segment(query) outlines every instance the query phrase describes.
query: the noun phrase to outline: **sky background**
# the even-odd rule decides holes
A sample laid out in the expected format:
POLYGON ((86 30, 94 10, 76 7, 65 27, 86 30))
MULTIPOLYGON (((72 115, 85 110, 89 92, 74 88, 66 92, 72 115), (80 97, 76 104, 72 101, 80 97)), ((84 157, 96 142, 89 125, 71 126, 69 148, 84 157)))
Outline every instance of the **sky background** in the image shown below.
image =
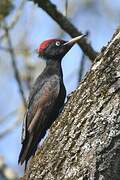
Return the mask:
MULTIPOLYGON (((42 65, 39 60, 35 52, 35 50, 39 45, 42 41, 51 38, 61 37, 64 39, 69 41, 70 37, 67 33, 62 31, 60 27, 41 9, 36 5, 29 1, 26 1, 20 17, 17 23, 14 28, 10 32, 12 43, 14 48, 19 51, 22 47, 24 43, 29 47, 30 51, 30 55, 26 59, 21 53, 16 53, 16 57, 18 66, 21 74, 24 74, 24 61, 29 62, 33 65, 38 64, 32 74, 35 78, 41 71, 42 65)), ((120 23, 120 0, 85 0, 87 1, 79 0, 68 0, 68 18, 80 31, 84 33, 89 30, 90 34, 89 40, 96 51, 100 51, 102 47, 107 45, 116 29, 120 23)), ((17 109, 21 109, 22 103, 18 88, 16 81, 14 77, 10 56, 7 52, 0 50, 0 94, 1 92, 0 101, 0 119, 1 119, 11 112, 17 109)), ((21 174, 23 169, 17 164, 18 157, 20 150, 21 146, 20 142, 21 132, 21 123, 12 132, 0 139, 0 156, 4 157, 6 163, 11 167, 18 173, 21 174)), ((62 63, 64 78, 65 85, 67 90, 67 94, 69 94, 77 87, 78 83, 78 75, 82 53, 82 52, 78 45, 75 45, 63 59, 62 63)), ((6 127, 9 127, 18 117, 22 122, 23 116, 20 110, 17 113, 10 116, 4 121, 0 125, 0 131, 3 132, 6 127)), ((11 13, 6 19, 8 25, 11 21, 11 20, 15 15, 17 6, 18 8, 22 0, 14 0, 13 3, 15 7, 11 13)), ((64 14, 65 10, 65 0, 52 0, 53 3, 57 5, 58 9, 64 14)), ((91 62, 86 57, 85 64, 84 74, 90 70, 91 62)), ((26 91, 26 96, 28 96, 28 91, 23 81, 23 86, 26 91)), ((4 41, 2 45, 6 46, 6 41, 4 41)), ((2 30, 0 30, 0 35, 2 34, 2 30)))

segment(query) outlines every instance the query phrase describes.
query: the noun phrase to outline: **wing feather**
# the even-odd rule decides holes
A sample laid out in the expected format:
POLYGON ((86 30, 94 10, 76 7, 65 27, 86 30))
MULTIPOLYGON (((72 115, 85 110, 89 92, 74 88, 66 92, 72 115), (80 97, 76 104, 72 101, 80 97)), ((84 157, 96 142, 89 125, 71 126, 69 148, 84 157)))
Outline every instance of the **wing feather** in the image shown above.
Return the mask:
POLYGON ((54 105, 57 98, 59 94, 60 88, 60 80, 58 76, 57 75, 53 75, 44 82, 40 90, 33 95, 31 105, 29 103, 29 107, 27 111, 23 128, 23 131, 22 144, 25 139, 26 135, 27 132, 31 133, 34 132, 34 129, 37 128, 38 124, 42 124, 44 119, 51 110, 54 105))

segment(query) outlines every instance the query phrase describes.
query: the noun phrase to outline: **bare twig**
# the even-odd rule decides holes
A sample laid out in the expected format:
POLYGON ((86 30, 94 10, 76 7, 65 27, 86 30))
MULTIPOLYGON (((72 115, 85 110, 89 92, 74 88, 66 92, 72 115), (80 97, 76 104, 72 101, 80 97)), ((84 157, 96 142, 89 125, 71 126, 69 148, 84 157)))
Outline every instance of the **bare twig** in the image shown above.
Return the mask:
MULTIPOLYGON (((22 11, 23 8, 26 1, 27 0, 22 0, 20 6, 16 9, 16 13, 14 17, 12 18, 11 22, 8 26, 8 27, 6 28, 11 29, 15 26, 19 19, 21 15, 22 11)), ((1 41, 5 38, 6 34, 5 33, 0 36, 0 41, 1 41)))
POLYGON ((4 31, 5 29, 6 36, 8 43, 9 52, 11 57, 13 69, 14 71, 14 75, 16 80, 18 84, 20 94, 22 98, 24 106, 26 107, 27 105, 26 106, 26 101, 24 93, 22 86, 22 85, 19 73, 16 62, 15 55, 12 45, 11 39, 9 33, 9 31, 6 24, 4 26, 4 31))
POLYGON ((86 57, 84 53, 83 52, 82 57, 80 63, 79 74, 78 83, 81 81, 84 70, 85 57, 86 57))
POLYGON ((5 34, 2 34, 0 37, 0 41, 1 41, 5 38, 5 34))
POLYGON ((15 115, 16 114, 18 110, 16 109, 12 111, 6 115, 4 117, 0 118, 0 123, 4 122, 11 116, 15 115))
POLYGON ((8 29, 10 29, 14 27, 18 21, 21 15, 23 7, 26 1, 27 0, 22 0, 20 5, 16 11, 16 13, 11 22, 9 26, 8 25, 8 29))
POLYGON ((20 124, 21 120, 20 122, 20 119, 16 119, 16 121, 2 132, 0 132, 0 138, 2 138, 7 135, 20 124))
MULTIPOLYGON (((60 27, 68 33, 71 37, 75 37, 76 36, 82 35, 82 33, 67 19, 62 13, 58 11, 55 5, 48 0, 32 0, 33 2, 38 4, 38 6, 48 13, 60 26, 60 27)), ((79 45, 82 49, 84 53, 88 56, 91 61, 95 61, 94 60, 96 57, 98 53, 94 50, 85 37, 84 39, 83 39, 77 43, 79 44, 79 45)))
MULTIPOLYGON (((82 53, 82 57, 80 63, 79 73, 78 84, 81 80, 83 75, 84 69, 85 59, 86 57, 84 53, 82 53)), ((90 34, 88 30, 86 33, 87 37, 89 37, 89 33, 90 34)))
POLYGON ((11 50, 10 49, 6 47, 0 46, 0 50, 7 51, 11 50))
POLYGON ((67 18, 68 6, 68 0, 65 0, 65 15, 67 18))

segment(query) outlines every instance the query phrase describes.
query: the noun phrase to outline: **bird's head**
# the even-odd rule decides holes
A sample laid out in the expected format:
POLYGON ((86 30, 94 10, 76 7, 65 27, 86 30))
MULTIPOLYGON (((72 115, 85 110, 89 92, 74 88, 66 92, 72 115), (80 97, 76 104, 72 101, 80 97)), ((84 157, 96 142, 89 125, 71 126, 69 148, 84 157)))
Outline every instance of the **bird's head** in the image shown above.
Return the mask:
POLYGON ((42 42, 38 48, 37 47, 37 52, 40 57, 42 57, 47 60, 51 59, 55 60, 59 59, 60 61, 71 48, 74 44, 84 37, 86 35, 82 35, 77 37, 76 37, 70 40, 71 41, 66 41, 59 39, 50 39, 42 42))

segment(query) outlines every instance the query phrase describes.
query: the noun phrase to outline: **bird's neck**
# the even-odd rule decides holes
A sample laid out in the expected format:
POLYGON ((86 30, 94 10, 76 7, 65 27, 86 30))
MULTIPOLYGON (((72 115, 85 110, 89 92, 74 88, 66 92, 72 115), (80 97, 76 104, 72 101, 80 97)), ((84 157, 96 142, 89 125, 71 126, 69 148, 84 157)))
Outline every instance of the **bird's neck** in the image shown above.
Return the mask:
POLYGON ((46 69, 49 73, 49 74, 53 75, 51 74, 56 74, 60 77, 63 78, 63 74, 61 65, 61 61, 57 60, 48 60, 46 64, 46 69))

